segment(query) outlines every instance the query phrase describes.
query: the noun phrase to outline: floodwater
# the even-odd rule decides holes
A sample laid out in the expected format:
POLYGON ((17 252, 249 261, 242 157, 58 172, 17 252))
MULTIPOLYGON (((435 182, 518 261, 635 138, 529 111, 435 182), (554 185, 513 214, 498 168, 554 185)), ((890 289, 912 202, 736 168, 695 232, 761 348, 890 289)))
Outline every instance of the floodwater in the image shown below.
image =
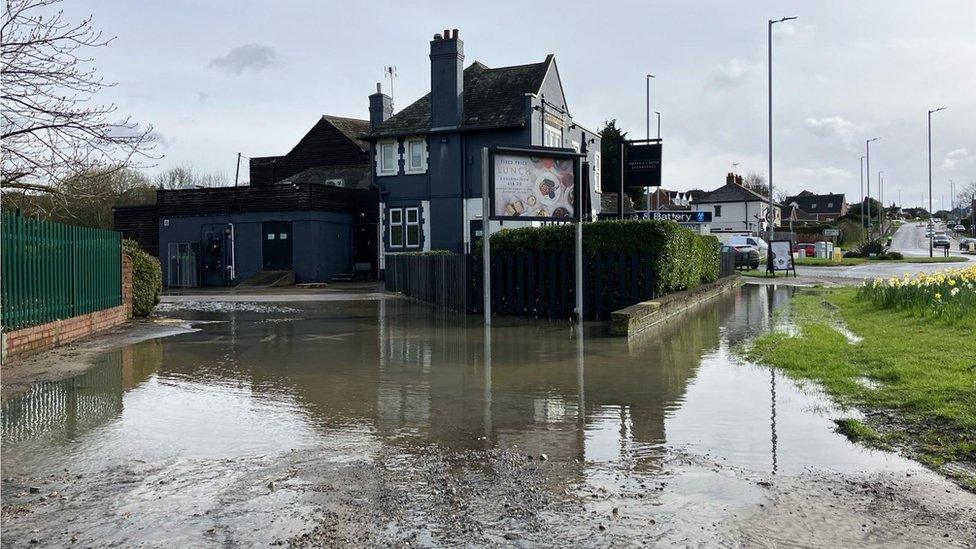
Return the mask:
POLYGON ((579 330, 568 323, 499 318, 489 330, 477 318, 436 312, 412 300, 389 297, 327 302, 184 304, 167 307, 165 315, 198 321, 194 333, 146 341, 107 353, 86 373, 63 381, 43 383, 2 403, 3 546, 60 546, 76 540, 80 546, 330 545, 637 544, 645 542, 686 545, 756 540, 741 524, 767 501, 769 480, 816 478, 820 474, 913 476, 930 483, 942 480, 907 458, 854 445, 833 431, 832 419, 855 413, 839 410, 814 387, 802 387, 772 370, 737 360, 733 348, 775 325, 773 309, 788 306, 792 288, 747 286, 647 335, 632 340, 604 337, 598 324, 579 330))

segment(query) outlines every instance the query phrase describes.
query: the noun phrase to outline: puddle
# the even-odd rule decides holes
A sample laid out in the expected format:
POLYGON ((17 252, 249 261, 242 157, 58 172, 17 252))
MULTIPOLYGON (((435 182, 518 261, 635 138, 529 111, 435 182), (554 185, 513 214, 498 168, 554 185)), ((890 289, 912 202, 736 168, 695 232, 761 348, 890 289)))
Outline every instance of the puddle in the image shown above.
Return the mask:
MULTIPOLYGON (((611 512, 616 498, 629 498, 628 519, 619 521, 623 541, 647 527, 649 517, 672 520, 673 540, 707 539, 714 526, 762 500, 765 489, 754 479, 809 474, 813 471, 931 475, 917 464, 893 454, 858 447, 834 432, 832 418, 842 415, 816 388, 800 386, 771 369, 738 361, 730 350, 757 334, 777 327, 772 311, 789 303, 792 287, 747 286, 637 340, 605 338, 597 327, 587 331, 582 347, 567 323, 502 319, 487 332, 478 318, 436 313, 411 299, 275 304, 171 304, 163 311, 184 317, 200 313, 220 322, 199 324, 196 332, 140 343, 106 354, 85 375, 39 386, 2 404, 2 477, 34 482, 63 471, 86 503, 49 516, 51 531, 68 532, 73 523, 94 524, 91 541, 136 544, 167 538, 167 525, 188 524, 186 544, 206 543, 195 536, 219 522, 227 543, 251 537, 271 543, 314 520, 296 515, 315 508, 297 487, 332 483, 334 493, 352 489, 358 502, 379 482, 389 498, 406 489, 403 501, 416 503, 419 524, 431 520, 422 506, 451 492, 431 491, 431 475, 460 480, 462 469, 484 484, 484 495, 509 485, 492 481, 493 469, 520 470, 519 461, 484 461, 483 451, 545 457, 551 476, 534 487, 552 503, 571 498, 578 512, 599 517, 611 512), (105 505, 125 521, 99 513, 105 505), (308 479, 336 469, 338 477, 308 479), (267 319, 266 314, 288 313, 288 317, 267 319), (361 471, 365 463, 382 469, 361 471)), ((554 529, 565 520, 571 534, 574 515, 550 511, 530 516, 554 529)), ((408 512, 374 535, 402 541, 408 512)), ((36 518, 4 527, 21 534, 39 526, 36 518)), ((537 457, 527 475, 543 466, 537 457)), ((332 492, 314 489, 316 499, 332 492)))

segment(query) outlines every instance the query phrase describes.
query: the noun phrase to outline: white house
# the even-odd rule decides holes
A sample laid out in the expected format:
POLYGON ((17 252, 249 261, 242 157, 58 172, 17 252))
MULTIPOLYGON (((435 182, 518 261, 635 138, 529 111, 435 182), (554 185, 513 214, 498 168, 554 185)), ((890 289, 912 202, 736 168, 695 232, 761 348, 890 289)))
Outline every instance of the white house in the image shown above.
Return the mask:
MULTIPOLYGON (((696 211, 705 211, 713 213, 709 232, 718 235, 725 233, 744 233, 757 234, 768 229, 766 218, 769 207, 768 200, 763 196, 743 186, 742 176, 728 173, 726 185, 704 195, 691 203, 691 208, 696 211)), ((774 228, 781 225, 781 206, 774 202, 773 215, 774 228)))

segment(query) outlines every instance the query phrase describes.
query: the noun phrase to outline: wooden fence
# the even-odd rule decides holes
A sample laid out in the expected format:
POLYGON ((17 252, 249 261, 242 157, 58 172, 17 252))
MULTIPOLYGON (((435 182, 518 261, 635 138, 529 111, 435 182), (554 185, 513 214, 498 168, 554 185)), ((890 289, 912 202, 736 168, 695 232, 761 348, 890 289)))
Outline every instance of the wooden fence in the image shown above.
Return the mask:
POLYGON ((2 282, 0 286, 0 322, 4 331, 32 326, 55 320, 69 318, 122 304, 122 257, 120 232, 68 225, 23 217, 12 212, 4 212, 0 221, 0 263, 2 282))
POLYGON ((384 282, 386 290, 400 293, 429 303, 440 309, 461 312, 465 311, 467 294, 466 285, 469 256, 456 254, 452 255, 416 255, 399 254, 386 256, 384 282))

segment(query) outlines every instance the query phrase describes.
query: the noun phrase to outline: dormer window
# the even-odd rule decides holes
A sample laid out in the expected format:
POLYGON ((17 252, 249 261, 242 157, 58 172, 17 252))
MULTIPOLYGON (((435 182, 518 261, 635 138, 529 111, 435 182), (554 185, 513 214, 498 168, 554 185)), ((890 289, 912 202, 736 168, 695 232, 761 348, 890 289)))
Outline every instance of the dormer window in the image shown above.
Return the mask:
POLYGON ((421 137, 419 138, 408 138, 405 142, 406 161, 405 168, 405 173, 414 174, 425 173, 427 170, 427 147, 425 138, 421 137))
POLYGON ((397 143, 394 139, 387 141, 381 141, 377 143, 377 150, 376 169, 377 175, 394 175, 398 173, 398 165, 399 161, 397 147, 397 143))

